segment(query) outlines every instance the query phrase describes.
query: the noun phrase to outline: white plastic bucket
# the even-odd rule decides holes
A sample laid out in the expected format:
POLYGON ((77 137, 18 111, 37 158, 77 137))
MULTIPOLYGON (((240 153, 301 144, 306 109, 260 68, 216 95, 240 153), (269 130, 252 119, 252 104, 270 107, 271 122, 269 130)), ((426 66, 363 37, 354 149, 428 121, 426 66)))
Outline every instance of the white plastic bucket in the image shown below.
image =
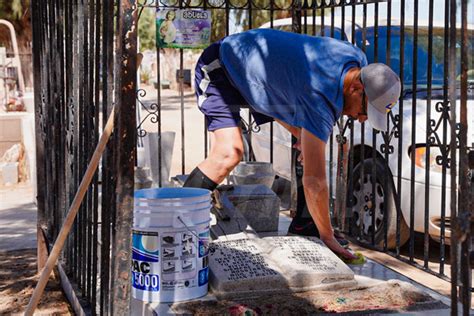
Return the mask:
POLYGON ((210 211, 210 191, 204 189, 190 188, 160 188, 140 190, 135 192, 132 257, 132 296, 137 299, 149 302, 175 302, 193 299, 206 295, 208 291, 208 277, 209 273, 208 258, 210 211))
POLYGON ((0 164, 0 169, 3 179, 3 184, 6 185, 10 185, 18 183, 18 162, 7 162, 9 163, 4 163, 0 164))

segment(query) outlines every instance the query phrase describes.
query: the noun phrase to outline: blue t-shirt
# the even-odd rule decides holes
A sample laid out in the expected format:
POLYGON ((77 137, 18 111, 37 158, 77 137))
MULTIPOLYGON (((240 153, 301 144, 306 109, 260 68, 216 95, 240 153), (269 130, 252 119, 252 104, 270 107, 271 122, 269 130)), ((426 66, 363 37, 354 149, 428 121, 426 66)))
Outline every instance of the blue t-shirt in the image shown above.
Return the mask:
POLYGON ((282 121, 290 125, 306 129, 323 141, 327 142, 333 127, 342 112, 343 104, 343 83, 346 72, 352 67, 364 67, 367 63, 365 54, 359 49, 350 43, 326 37, 316 37, 268 29, 257 29, 228 36, 222 42, 220 49, 220 60, 231 82, 254 110, 282 121))

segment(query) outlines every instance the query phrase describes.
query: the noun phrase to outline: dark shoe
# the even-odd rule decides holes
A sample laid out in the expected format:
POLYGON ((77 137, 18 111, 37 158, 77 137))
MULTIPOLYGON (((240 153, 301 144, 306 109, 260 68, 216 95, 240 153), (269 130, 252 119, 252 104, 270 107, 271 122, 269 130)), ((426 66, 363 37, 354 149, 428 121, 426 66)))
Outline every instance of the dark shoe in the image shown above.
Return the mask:
POLYGON ((315 224, 312 220, 299 220, 293 219, 289 227, 288 232, 290 234, 303 236, 307 236, 320 237, 319 232, 315 224))

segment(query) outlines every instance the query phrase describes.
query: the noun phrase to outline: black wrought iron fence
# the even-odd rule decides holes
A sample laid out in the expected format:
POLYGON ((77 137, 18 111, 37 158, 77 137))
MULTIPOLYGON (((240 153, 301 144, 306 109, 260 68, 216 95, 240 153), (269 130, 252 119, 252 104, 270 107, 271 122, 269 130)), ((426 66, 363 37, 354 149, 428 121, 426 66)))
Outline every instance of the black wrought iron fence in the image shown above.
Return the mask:
MULTIPOLYGON (((400 74, 404 88, 398 104, 388 117, 389 132, 379 132, 366 125, 342 117, 328 143, 327 154, 331 210, 336 224, 342 231, 367 246, 375 247, 437 276, 452 280, 452 299, 463 301, 465 313, 470 306, 471 276, 470 264, 472 212, 472 174, 468 173, 467 156, 473 145, 472 99, 473 43, 472 10, 466 1, 380 1, 332 0, 310 1, 257 0, 147 1, 117 1, 115 8, 112 3, 91 0, 84 3, 70 0, 32 3, 34 30, 35 95, 37 116, 39 223, 51 242, 58 232, 64 212, 72 198, 100 133, 100 128, 114 104, 119 108, 115 136, 102 160, 101 175, 97 175, 81 210, 63 258, 68 272, 96 313, 106 314, 119 307, 125 310, 129 296, 129 266, 132 183, 136 141, 150 132, 143 127, 146 122, 156 124, 158 177, 155 184, 161 186, 168 180, 163 172, 163 126, 172 102, 179 110, 179 118, 174 122, 180 145, 178 174, 190 171, 189 156, 197 156, 187 148, 198 139, 203 144, 202 159, 207 156, 209 141, 204 125, 199 135, 187 132, 191 124, 202 124, 186 120, 188 108, 184 85, 185 50, 178 49, 176 95, 165 95, 164 86, 169 84, 170 77, 163 77, 163 68, 169 66, 167 51, 156 48, 156 99, 146 98, 152 91, 140 90, 134 95, 136 41, 134 18, 145 10, 180 9, 186 8, 210 10, 213 17, 211 39, 216 40, 232 33, 258 27, 267 27, 319 36, 329 36, 349 41, 364 50, 370 62, 384 62, 400 74), (137 98, 139 122, 135 122, 135 98, 137 98)), ((282 150, 291 150, 291 139, 278 131, 278 124, 256 127, 251 116, 245 116, 245 130, 251 159, 272 161, 276 166, 282 150), (268 146, 262 150, 259 139, 266 139, 268 146)), ((287 170, 277 170, 280 176, 295 182, 303 167, 297 166, 291 177, 292 162, 287 161, 287 170)), ((453 304, 453 313, 457 313, 457 305, 453 304)))
MULTIPOLYGON (((198 8, 225 12, 225 31, 220 36, 256 27, 267 27, 319 36, 329 36, 349 41, 366 52, 369 62, 384 62, 396 71, 402 79, 403 91, 398 104, 388 117, 389 132, 379 132, 363 124, 342 117, 328 143, 327 159, 332 212, 335 224, 348 235, 364 245, 384 251, 423 270, 453 282, 453 300, 456 286, 461 286, 460 299, 467 304, 470 298, 471 278, 468 256, 471 242, 469 226, 473 199, 469 198, 466 157, 473 144, 473 131, 468 129, 472 115, 473 26, 472 14, 467 1, 456 3, 452 1, 388 1, 294 1, 282 4, 275 1, 208 1, 192 3, 176 1, 146 1, 142 7, 146 9, 198 8), (241 27, 229 27, 232 16, 241 10, 241 27), (255 24, 254 11, 269 11, 264 19, 255 24), (458 254, 460 245, 456 240, 463 240, 462 261, 458 254), (461 213, 464 225, 459 227, 461 213)), ((275 146, 280 140, 286 142, 286 150, 292 150, 290 137, 275 139, 275 125, 257 127, 251 117, 245 117, 245 131, 250 147, 250 158, 273 162, 282 158, 275 146), (269 141, 266 147, 254 142, 255 137, 269 141)), ((192 123, 181 121, 181 172, 187 171, 185 153, 186 126, 192 123)), ((276 170, 280 174, 294 181, 289 160, 287 170, 276 170)), ((207 152, 207 134, 204 128, 204 158, 207 152)), ((303 169, 297 165, 296 179, 303 169)), ((301 199, 294 208, 303 208, 301 199)), ((162 100, 158 94, 157 105, 158 110, 162 100)), ((164 57, 157 53, 158 60, 164 57)))
POLYGON ((130 268, 130 238, 134 166, 133 159, 136 145, 135 110, 136 70, 136 8, 133 1, 31 1, 33 36, 35 102, 36 117, 38 230, 40 236, 44 235, 47 244, 52 245, 62 226, 63 219, 74 197, 97 143, 103 127, 114 106, 116 112, 114 133, 102 158, 102 163, 89 188, 66 244, 60 262, 72 283, 76 284, 88 310, 93 314, 105 314, 128 313, 129 308, 130 268))

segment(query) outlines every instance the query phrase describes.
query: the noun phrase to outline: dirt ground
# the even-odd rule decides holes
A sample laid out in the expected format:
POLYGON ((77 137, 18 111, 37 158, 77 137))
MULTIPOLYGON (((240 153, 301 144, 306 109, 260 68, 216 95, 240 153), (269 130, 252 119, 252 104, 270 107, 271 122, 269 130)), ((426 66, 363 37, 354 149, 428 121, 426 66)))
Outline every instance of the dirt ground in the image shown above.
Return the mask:
POLYGON ((425 311, 448 307, 407 283, 394 280, 371 286, 361 286, 335 291, 315 291, 287 294, 265 294, 255 297, 235 299, 225 299, 214 301, 187 302, 174 305, 172 310, 178 314, 207 316, 212 315, 246 316, 255 315, 308 315, 337 313, 355 315, 402 313, 413 311, 425 311))
MULTIPOLYGON (((23 313, 27 305, 39 278, 36 274, 36 249, 20 250, 5 252, 0 252, 0 315, 19 315, 23 313)), ((36 311, 34 315, 73 315, 72 310, 64 294, 63 294, 59 280, 50 278, 44 293, 36 311)))

